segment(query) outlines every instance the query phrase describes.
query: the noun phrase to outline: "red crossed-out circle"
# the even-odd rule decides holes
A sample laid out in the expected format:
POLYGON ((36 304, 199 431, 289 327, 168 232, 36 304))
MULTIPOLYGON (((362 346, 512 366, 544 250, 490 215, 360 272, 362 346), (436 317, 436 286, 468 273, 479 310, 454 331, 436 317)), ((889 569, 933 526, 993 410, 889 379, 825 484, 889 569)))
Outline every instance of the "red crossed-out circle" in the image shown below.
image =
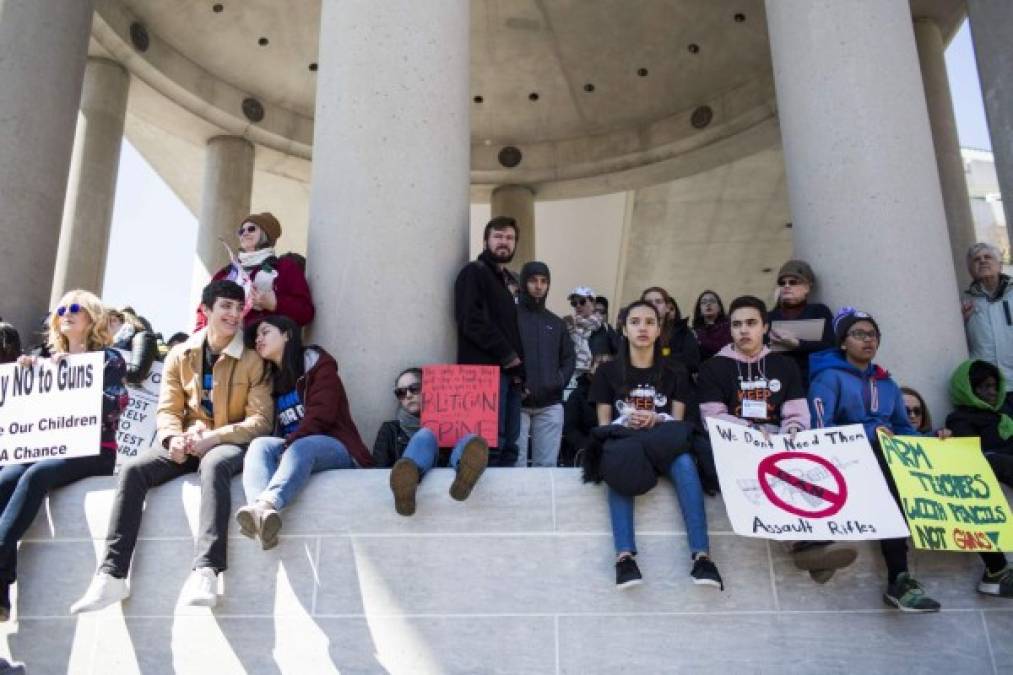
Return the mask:
POLYGON ((847 486, 842 473, 829 461, 814 454, 799 452, 783 452, 770 455, 759 463, 757 471, 761 489, 770 502, 779 508, 797 516, 809 518, 820 518, 832 516, 842 509, 847 499, 847 486), (823 487, 789 473, 778 466, 777 462, 790 459, 798 459, 810 461, 827 470, 836 482, 836 490, 823 487), (768 476, 782 481, 793 487, 824 501, 830 504, 825 508, 814 511, 802 509, 783 500, 770 486, 768 476))

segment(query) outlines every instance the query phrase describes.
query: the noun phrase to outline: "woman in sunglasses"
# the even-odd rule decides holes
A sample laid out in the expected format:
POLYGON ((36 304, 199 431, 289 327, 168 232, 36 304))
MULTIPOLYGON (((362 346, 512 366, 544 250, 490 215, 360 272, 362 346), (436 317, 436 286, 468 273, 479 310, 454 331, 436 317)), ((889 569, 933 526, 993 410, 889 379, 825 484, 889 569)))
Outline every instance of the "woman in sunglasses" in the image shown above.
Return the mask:
MULTIPOLYGON (((244 287, 247 293, 248 309, 244 317, 244 326, 248 327, 268 315, 280 315, 288 317, 300 326, 306 326, 312 321, 315 311, 311 293, 305 277, 304 267, 293 253, 277 256, 274 246, 282 234, 282 228, 278 220, 269 212, 247 215, 238 229, 239 247, 236 258, 214 275, 213 280, 225 279, 234 281, 244 287)), ((207 320, 198 308, 196 329, 203 328, 207 320)))
POLYGON ((276 547, 282 523, 280 512, 290 504, 307 483, 312 474, 326 470, 372 466, 372 459, 351 417, 348 402, 335 359, 319 346, 303 346, 300 327, 288 317, 271 314, 247 328, 246 340, 268 364, 264 375, 271 378, 276 411, 275 434, 254 439, 250 444, 244 459, 243 484, 247 505, 237 511, 236 518, 242 534, 250 538, 259 538, 264 551, 276 547))
MULTIPOLYGON (((120 353, 108 347, 112 342, 103 305, 97 297, 87 291, 76 290, 66 293, 49 317, 47 343, 51 360, 58 361, 70 355, 103 350, 104 356, 100 449, 98 454, 65 459, 51 458, 28 464, 9 464, 0 469, 0 600, 0 622, 9 620, 11 605, 8 587, 16 581, 17 547, 18 541, 34 520, 44 498, 49 491, 87 477, 113 474, 117 453, 116 436, 120 416, 129 401, 124 383, 126 364, 120 353)), ((17 360, 22 367, 31 368, 43 357, 22 356, 17 360)))
POLYGON ((808 298, 815 284, 815 276, 809 264, 800 260, 789 260, 778 271, 775 308, 768 314, 772 327, 768 334, 771 347, 774 351, 780 351, 794 360, 801 374, 803 387, 808 389, 809 381, 809 358, 811 354, 831 348, 835 345, 835 337, 833 327, 833 315, 826 305, 819 303, 808 303, 808 298), (780 331, 774 326, 774 322, 809 320, 823 320, 822 334, 819 340, 810 340, 800 339, 782 327, 780 331))
POLYGON ((903 386, 901 389, 905 406, 909 421, 914 428, 921 434, 933 434, 931 417, 924 399, 919 392, 910 387, 903 386))
POLYGON ((414 514, 416 506, 415 498, 417 486, 426 472, 434 466, 450 466, 457 473, 450 489, 451 497, 459 501, 466 500, 488 464, 488 445, 482 437, 471 434, 463 436, 448 454, 440 453, 436 436, 430 429, 420 426, 422 371, 414 367, 402 371, 395 380, 394 394, 398 402, 397 417, 381 424, 372 452, 374 462, 378 468, 391 467, 390 482, 397 513, 406 517, 414 514))

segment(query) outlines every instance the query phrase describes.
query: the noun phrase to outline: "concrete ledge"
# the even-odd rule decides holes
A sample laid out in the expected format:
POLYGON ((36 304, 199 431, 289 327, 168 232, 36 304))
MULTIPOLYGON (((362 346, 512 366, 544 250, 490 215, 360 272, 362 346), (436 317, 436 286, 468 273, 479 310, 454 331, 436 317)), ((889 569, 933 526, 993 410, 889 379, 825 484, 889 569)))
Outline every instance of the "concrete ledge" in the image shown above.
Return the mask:
MULTIPOLYGON (((581 484, 576 469, 489 470, 467 503, 449 499, 450 470, 436 470, 423 481, 414 518, 395 515, 384 471, 336 471, 319 474, 285 515, 281 545, 267 553, 232 529, 224 595, 215 611, 176 606, 191 563, 199 489, 190 476, 151 491, 132 573, 132 598, 93 616, 69 617, 66 609, 86 588, 102 549, 115 479, 89 479, 55 492, 22 544, 15 619, 4 628, 9 656, 27 662, 30 673, 210 672, 221 673, 412 672, 613 673, 634 664, 640 671, 858 672, 994 672, 1013 669, 1013 602, 978 595, 973 591, 981 567, 976 555, 914 554, 913 571, 945 608, 939 615, 909 616, 885 608, 880 597, 885 572, 875 544, 862 545, 858 562, 821 587, 795 568, 780 544, 732 535, 720 498, 707 500, 713 553, 728 586, 724 593, 691 584, 685 538, 674 493, 666 482, 638 502, 638 544, 645 585, 623 593, 614 590, 611 541, 603 488, 581 484)), ((233 507, 239 507, 242 491, 238 478, 233 485, 233 507)))

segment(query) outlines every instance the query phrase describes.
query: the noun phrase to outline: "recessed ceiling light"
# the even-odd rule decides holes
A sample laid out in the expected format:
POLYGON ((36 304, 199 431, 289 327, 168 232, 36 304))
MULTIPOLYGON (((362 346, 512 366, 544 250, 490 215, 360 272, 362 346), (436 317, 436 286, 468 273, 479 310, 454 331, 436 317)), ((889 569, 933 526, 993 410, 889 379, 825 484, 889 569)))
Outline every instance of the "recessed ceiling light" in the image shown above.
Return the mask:
POLYGON ((740 23, 745 22, 746 18, 746 16, 742 13, 736 13, 734 16, 734 21, 738 23, 740 23))
POLYGON ((539 100, 539 95, 537 92, 533 92, 529 94, 529 100, 534 102, 539 100))
POLYGON ((648 69, 642 67, 637 70, 637 72, 638 76, 642 77, 646 77, 648 74, 648 69))
POLYGON ((267 37, 260 37, 258 40, 258 44, 261 46, 266 46, 270 43, 267 37))
POLYGON ((318 69, 318 64, 315 62, 308 64, 308 69, 311 71, 316 72, 318 69))
POLYGON ((586 83, 583 88, 585 92, 591 93, 595 91, 595 85, 591 83, 586 83))
POLYGON ((484 98, 480 95, 477 95, 473 97, 473 102, 477 104, 480 104, 484 102, 484 98))
POLYGON ((212 6, 212 11, 216 13, 220 13, 222 12, 224 8, 223 4, 219 3, 217 3, 212 6))
POLYGON ((693 54, 699 53, 700 49, 699 45, 695 43, 690 43, 687 48, 690 53, 693 54))

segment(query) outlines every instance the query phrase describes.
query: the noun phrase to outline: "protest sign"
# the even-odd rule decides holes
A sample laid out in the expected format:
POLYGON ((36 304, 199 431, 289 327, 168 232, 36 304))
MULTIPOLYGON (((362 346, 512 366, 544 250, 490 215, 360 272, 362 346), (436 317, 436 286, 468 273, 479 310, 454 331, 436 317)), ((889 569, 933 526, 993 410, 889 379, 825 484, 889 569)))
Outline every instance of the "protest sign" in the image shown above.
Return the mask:
POLYGON ((66 458, 95 455, 100 452, 104 355, 101 351, 67 356, 57 362, 40 358, 33 367, 26 368, 14 363, 0 366, 0 465, 31 462, 52 458, 66 458))
MULTIPOLYGON (((155 416, 162 378, 162 363, 154 362, 148 375, 139 387, 131 386, 127 388, 129 399, 128 408, 121 413, 117 433, 117 465, 156 445, 156 431, 155 416)), ((129 352, 119 350, 125 359, 129 358, 129 352)))
POLYGON ((893 475, 916 548, 949 551, 1013 551, 1013 529, 1008 502, 990 466, 981 451, 979 438, 951 438, 944 441, 929 437, 886 436, 880 433, 880 441, 883 454, 893 475))
POLYGON ((711 418, 707 422, 726 509, 734 531, 740 535, 782 540, 855 540, 906 537, 908 531, 889 490, 861 425, 801 431, 794 436, 771 434, 767 441, 761 431, 711 418))
POLYGON ((421 403, 421 424, 433 431, 437 438, 439 447, 451 447, 463 436, 473 433, 483 437, 492 448, 498 445, 499 368, 494 366, 456 365, 431 365, 423 368, 421 403))

